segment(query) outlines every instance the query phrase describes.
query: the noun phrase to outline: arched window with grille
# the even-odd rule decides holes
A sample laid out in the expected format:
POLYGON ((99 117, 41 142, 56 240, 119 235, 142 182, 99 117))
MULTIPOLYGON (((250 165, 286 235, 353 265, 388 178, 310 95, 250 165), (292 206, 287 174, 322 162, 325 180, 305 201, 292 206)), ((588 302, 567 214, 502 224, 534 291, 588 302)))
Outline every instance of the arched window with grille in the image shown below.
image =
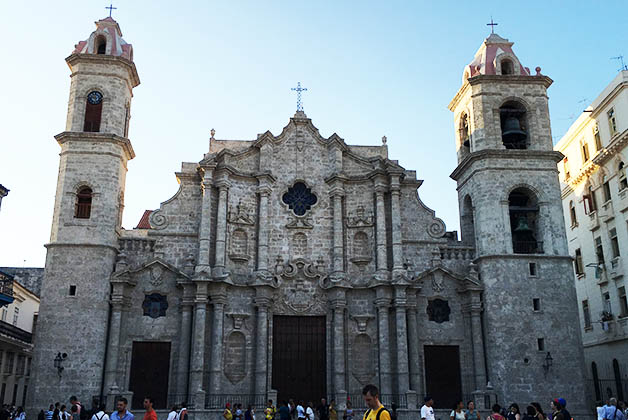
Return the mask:
POLYGON ((76 198, 75 213, 74 218, 89 219, 91 215, 91 211, 93 194, 92 189, 88 187, 83 187, 78 190, 76 198))
POLYGON ((92 91, 87 95, 84 125, 83 132, 99 132, 100 128, 102 111, 102 107, 103 95, 98 91, 92 91))

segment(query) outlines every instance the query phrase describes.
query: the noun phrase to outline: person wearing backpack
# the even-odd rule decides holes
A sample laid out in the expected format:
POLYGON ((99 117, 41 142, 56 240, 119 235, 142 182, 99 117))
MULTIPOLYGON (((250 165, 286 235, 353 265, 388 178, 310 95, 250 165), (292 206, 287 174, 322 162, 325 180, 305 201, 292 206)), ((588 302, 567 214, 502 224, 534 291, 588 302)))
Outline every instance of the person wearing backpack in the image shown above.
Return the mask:
POLYGON ((379 391, 377 387, 373 384, 369 384, 363 388, 362 393, 365 403, 368 408, 363 417, 363 420, 391 420, 391 417, 389 411, 385 409, 385 408, 379 399, 379 391))
POLYGON ((109 416, 105 412, 105 408, 106 408, 105 404, 100 404, 98 407, 97 411, 91 418, 91 420, 110 420, 109 416))

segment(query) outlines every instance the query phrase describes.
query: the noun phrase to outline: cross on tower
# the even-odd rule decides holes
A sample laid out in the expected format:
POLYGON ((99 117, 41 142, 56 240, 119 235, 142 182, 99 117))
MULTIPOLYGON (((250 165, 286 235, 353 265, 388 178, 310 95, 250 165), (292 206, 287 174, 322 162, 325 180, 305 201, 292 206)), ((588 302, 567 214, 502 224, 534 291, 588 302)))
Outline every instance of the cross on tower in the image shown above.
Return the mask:
POLYGON ((494 34, 494 26, 497 26, 498 24, 499 23, 495 23, 494 24, 493 19, 491 15, 491 22, 486 24, 488 25, 486 26, 491 26, 491 34, 494 34))
POLYGON ((303 111, 303 109, 301 97, 301 92, 306 91, 307 91, 307 88, 302 88, 300 82, 298 82, 296 88, 291 88, 292 91, 296 91, 297 93, 297 111, 303 111))
POLYGON ((110 2, 110 6, 109 7, 105 7, 105 9, 109 9, 109 17, 111 17, 112 11, 112 10, 116 10, 117 8, 118 7, 113 7, 111 3, 110 2))

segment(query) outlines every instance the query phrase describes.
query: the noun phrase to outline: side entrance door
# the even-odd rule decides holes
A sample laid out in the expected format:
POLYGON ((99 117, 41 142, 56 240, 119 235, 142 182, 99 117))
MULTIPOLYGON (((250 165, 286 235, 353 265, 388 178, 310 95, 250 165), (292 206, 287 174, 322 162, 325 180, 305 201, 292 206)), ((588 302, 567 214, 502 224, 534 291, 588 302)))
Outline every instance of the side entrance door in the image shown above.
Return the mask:
POLYGON ((435 408, 444 409, 451 409, 458 401, 462 399, 462 390, 460 370, 459 346, 424 346, 425 358, 425 364, 426 386, 427 394, 433 396, 435 408))
POLYGON ((171 342, 133 342, 129 389, 133 392, 132 409, 137 410, 143 408, 143 400, 145 396, 151 396, 154 400, 154 409, 165 409, 167 402, 171 342))

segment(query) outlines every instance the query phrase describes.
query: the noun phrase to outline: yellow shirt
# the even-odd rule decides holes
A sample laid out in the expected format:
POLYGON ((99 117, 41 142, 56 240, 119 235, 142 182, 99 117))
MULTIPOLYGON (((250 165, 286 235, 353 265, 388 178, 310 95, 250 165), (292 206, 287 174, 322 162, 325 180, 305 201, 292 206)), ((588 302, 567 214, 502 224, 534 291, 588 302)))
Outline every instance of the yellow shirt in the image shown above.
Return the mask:
POLYGON ((362 420, 377 420, 377 412, 382 411, 379 417, 379 420, 391 420, 391 418, 389 412, 385 409, 383 405, 382 405, 376 410, 370 410, 370 412, 368 412, 368 416, 367 416, 365 411, 364 419, 362 420))
POLYGON ((232 413, 229 409, 225 409, 223 415, 226 420, 232 420, 232 413))

